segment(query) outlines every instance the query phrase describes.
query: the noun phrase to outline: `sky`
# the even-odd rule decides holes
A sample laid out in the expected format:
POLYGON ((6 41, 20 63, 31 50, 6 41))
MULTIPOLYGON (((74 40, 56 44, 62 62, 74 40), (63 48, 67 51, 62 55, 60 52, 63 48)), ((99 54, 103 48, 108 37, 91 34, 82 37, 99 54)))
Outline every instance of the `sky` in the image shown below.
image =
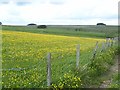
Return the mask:
POLYGON ((0 22, 2 22, 4 26, 5 25, 26 25, 30 23, 34 23, 40 25, 40 24, 51 25, 95 25, 98 23, 104 23, 108 25, 118 25, 118 4, 119 0, 0 0, 0 22))

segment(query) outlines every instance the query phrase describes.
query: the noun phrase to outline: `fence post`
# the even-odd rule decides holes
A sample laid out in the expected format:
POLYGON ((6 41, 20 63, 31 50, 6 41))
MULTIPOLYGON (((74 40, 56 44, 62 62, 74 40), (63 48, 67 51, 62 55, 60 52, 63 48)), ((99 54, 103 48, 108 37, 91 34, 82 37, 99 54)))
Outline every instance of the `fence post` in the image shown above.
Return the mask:
POLYGON ((111 48, 113 45, 113 38, 111 38, 111 48))
POLYGON ((76 48, 76 68, 79 69, 79 65, 80 55, 80 45, 78 44, 76 48))
POLYGON ((48 53, 47 58, 47 86, 50 86, 51 84, 51 53, 48 53))
POLYGON ((101 51, 102 53, 105 49, 105 43, 103 41, 101 51))
POLYGON ((97 51, 98 46, 98 42, 97 40, 96 44, 93 55, 93 59, 94 61, 97 51))
POLYGON ((111 38, 109 38, 109 47, 111 47, 111 38))
POLYGON ((118 41, 118 37, 116 37, 114 38, 115 42, 115 46, 116 45, 118 41))
POLYGON ((108 48, 109 44, 109 38, 106 38, 106 48, 108 48))
POLYGON ((115 36, 113 39, 113 45, 117 44, 116 43, 115 36))

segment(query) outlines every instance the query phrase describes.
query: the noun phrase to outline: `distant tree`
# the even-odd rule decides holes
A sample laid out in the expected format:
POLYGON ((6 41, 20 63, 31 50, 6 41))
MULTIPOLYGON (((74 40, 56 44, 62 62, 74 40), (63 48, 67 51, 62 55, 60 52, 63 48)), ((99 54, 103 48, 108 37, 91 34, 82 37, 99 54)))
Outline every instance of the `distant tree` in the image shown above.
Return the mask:
POLYGON ((31 23, 26 26, 36 26, 38 24, 31 23))
POLYGON ((106 26, 106 24, 102 23, 97 23, 97 25, 102 25, 106 26))
POLYGON ((75 31, 80 31, 80 29, 78 28, 76 28, 75 31))
POLYGON ((38 25, 37 28, 39 28, 44 29, 48 27, 45 25, 38 25))
POLYGON ((77 29, 74 30, 77 31, 77 29))
POLYGON ((2 22, 0 22, 0 25, 2 25, 2 22))

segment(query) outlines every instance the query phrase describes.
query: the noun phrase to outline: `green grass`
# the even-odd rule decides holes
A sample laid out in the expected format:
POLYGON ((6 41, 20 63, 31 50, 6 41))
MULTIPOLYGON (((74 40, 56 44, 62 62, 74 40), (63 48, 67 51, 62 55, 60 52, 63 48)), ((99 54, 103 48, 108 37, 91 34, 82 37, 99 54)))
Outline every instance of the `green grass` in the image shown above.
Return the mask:
POLYGON ((120 73, 118 72, 119 73, 115 73, 112 77, 112 82, 109 86, 109 88, 120 88, 120 80, 119 79, 120 73))
POLYGON ((100 38, 113 37, 118 36, 118 27, 116 26, 105 26, 107 27, 103 26, 93 26, 95 25, 91 26, 93 25, 89 26, 52 26, 48 25, 47 29, 38 29, 33 27, 21 26, 2 26, 2 29, 5 30, 19 31, 26 32, 37 33, 46 34, 50 34, 61 35, 68 36, 83 37, 87 37, 100 38), (75 30, 77 28, 81 31, 75 31, 75 30))

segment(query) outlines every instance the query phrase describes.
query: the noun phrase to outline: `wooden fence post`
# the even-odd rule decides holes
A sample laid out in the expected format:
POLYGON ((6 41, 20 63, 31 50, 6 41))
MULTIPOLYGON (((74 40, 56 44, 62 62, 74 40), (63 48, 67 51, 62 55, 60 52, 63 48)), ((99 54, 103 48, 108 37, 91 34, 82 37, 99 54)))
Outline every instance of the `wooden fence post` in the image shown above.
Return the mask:
POLYGON ((113 38, 111 38, 111 48, 113 45, 113 38))
POLYGON ((116 43, 115 36, 113 39, 113 45, 117 44, 116 43))
POLYGON ((76 48, 76 68, 79 69, 79 65, 80 55, 80 45, 78 44, 76 48))
POLYGON ((48 53, 47 58, 47 86, 50 86, 51 84, 51 53, 48 53))
POLYGON ((103 41, 101 51, 102 53, 105 49, 105 43, 103 41))
POLYGON ((97 40, 96 44, 93 55, 93 60, 94 60, 97 52, 98 46, 98 42, 97 40))
POLYGON ((113 46, 113 40, 115 39, 111 38, 111 46, 113 46))
POLYGON ((109 38, 106 38, 106 48, 110 45, 108 44, 109 42, 109 38))
POLYGON ((117 44, 118 40, 118 37, 115 37, 114 40, 115 40, 115 44, 117 44))
POLYGON ((111 47, 111 38, 109 38, 109 47, 111 47))

